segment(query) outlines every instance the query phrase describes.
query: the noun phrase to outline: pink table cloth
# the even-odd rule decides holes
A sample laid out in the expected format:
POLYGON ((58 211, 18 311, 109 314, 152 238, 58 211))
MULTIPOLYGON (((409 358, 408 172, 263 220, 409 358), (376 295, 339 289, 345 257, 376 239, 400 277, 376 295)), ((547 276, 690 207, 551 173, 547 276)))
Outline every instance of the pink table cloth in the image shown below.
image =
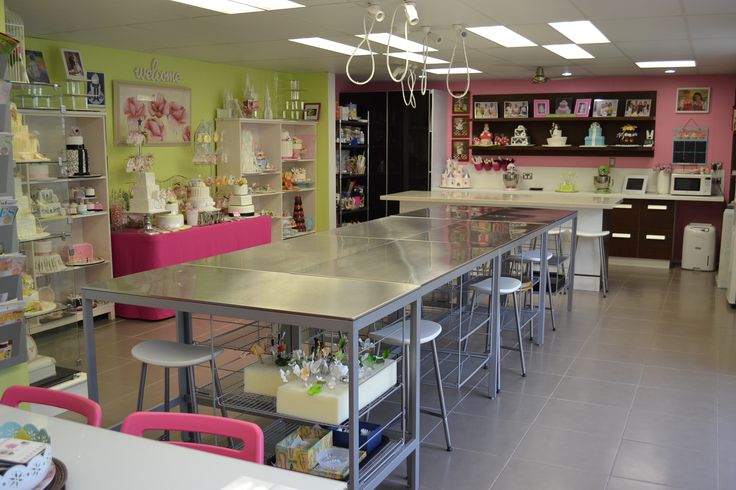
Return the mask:
MULTIPOLYGON (((268 215, 254 218, 192 228, 188 230, 164 234, 148 235, 135 230, 128 230, 112 233, 113 276, 117 277, 223 254, 264 244, 271 243, 271 219, 268 215)), ((175 312, 171 310, 116 304, 116 316, 130 319, 159 320, 173 317, 175 312)))

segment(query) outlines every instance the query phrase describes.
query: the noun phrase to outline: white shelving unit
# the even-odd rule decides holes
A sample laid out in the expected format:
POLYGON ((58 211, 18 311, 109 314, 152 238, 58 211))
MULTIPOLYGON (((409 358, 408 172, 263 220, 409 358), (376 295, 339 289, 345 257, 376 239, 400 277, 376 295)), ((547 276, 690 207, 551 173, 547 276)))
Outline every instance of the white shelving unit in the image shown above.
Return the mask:
POLYGON ((224 154, 223 162, 218 165, 218 175, 245 176, 251 185, 256 184, 261 188, 268 186, 272 190, 252 193, 256 212, 269 211, 273 213, 272 228, 272 237, 274 241, 282 239, 293 238, 314 232, 316 211, 316 123, 307 121, 268 120, 255 119, 217 119, 217 129, 222 135, 220 146, 224 154), (246 166, 247 157, 244 153, 244 140, 248 133, 252 138, 254 152, 263 151, 273 170, 256 172, 246 166), (282 173, 297 167, 305 168, 311 187, 293 190, 282 190, 282 173), (294 207, 294 199, 297 194, 301 196, 306 221, 309 228, 306 233, 296 233, 288 228, 294 207), (304 143, 301 158, 281 158, 281 141, 285 130, 290 136, 299 138, 304 143))

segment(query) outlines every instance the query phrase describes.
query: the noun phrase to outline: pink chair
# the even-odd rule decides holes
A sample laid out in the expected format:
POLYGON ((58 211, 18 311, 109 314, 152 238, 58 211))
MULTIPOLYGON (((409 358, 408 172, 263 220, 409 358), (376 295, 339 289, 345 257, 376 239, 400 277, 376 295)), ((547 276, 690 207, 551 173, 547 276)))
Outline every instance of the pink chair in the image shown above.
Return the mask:
POLYGON ((145 431, 153 430, 192 432, 217 435, 243 441, 243 449, 239 450, 212 445, 189 442, 167 441, 172 444, 257 463, 263 464, 264 452, 264 436, 260 427, 256 424, 240 420, 209 415, 169 412, 134 412, 125 418, 120 431, 127 434, 142 437, 145 431))
POLYGON ((30 403, 51 406, 63 409, 77 413, 85 417, 88 425, 100 427, 102 422, 102 410, 99 404, 87 398, 73 394, 46 388, 15 385, 7 388, 0 399, 0 403, 7 406, 16 407, 21 403, 30 403))

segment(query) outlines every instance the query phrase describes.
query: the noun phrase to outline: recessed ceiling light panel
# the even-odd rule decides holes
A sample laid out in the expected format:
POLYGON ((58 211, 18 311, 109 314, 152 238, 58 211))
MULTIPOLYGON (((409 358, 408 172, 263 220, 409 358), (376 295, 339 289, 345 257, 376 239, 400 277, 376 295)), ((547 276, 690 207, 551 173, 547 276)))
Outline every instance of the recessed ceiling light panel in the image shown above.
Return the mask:
POLYGON ((673 69, 668 69, 664 71, 664 73, 669 74, 675 73, 677 71, 673 69))
POLYGON ((326 50, 348 55, 355 53, 356 56, 362 56, 371 54, 369 50, 358 49, 356 53, 355 47, 350 45, 333 41, 318 37, 313 37, 309 38, 301 38, 289 39, 289 41, 315 47, 326 50))
MULTIPOLYGON (((423 64, 424 63, 424 59, 423 55, 417 53, 412 53, 398 52, 389 54, 390 58, 395 58, 403 60, 407 59, 412 62, 423 64)), ((444 64, 448 63, 448 61, 427 56, 426 64, 444 64)))
POLYGON ((583 44, 610 43, 609 39, 594 25, 590 21, 584 20, 582 21, 558 22, 549 23, 549 25, 569 39, 574 43, 583 44))
POLYGON ((648 61, 636 62, 636 65, 640 68, 667 68, 690 67, 695 67, 697 63, 693 60, 676 60, 672 61, 648 61))
POLYGON ((561 76, 565 77, 569 77, 572 76, 572 72, 568 71, 565 71, 561 73, 561 76))
POLYGON ((469 27, 467 30, 505 47, 526 47, 537 46, 537 44, 504 26, 491 26, 469 27))
MULTIPOLYGON (((452 68, 437 68, 427 69, 428 73, 444 75, 448 74, 463 74, 467 73, 466 67, 454 67, 452 68)), ((472 74, 483 73, 480 71, 469 67, 469 72, 472 74)))
POLYGON ((290 0, 232 0, 261 10, 281 10, 286 9, 301 8, 306 6, 290 0))
MULTIPOLYGON (((392 35, 390 41, 390 47, 398 49, 407 52, 414 52, 419 53, 423 51, 423 44, 412 41, 408 41, 404 38, 396 35, 392 35)), ((368 35, 368 39, 372 42, 374 42, 385 45, 389 45, 389 33, 373 33, 368 35)), ((427 47, 427 50, 431 52, 437 51, 437 49, 431 47, 427 47)), ((362 34, 360 34, 355 37, 363 38, 366 36, 362 34)))
POLYGON ((235 14, 257 12, 261 11, 262 9, 241 3, 229 0, 172 0, 175 2, 227 14, 235 14))
POLYGON ((543 47, 566 59, 593 59, 594 56, 576 44, 554 44, 552 45, 544 45, 543 47))

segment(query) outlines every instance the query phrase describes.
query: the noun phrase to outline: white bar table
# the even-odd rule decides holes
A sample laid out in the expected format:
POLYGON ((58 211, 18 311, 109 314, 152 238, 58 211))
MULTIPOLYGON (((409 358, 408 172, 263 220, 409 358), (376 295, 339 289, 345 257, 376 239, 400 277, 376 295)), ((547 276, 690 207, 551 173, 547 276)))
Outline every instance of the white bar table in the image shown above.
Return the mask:
POLYGON ((4 422, 14 421, 21 425, 32 424, 47 431, 51 439, 53 456, 63 462, 69 472, 65 488, 78 490, 183 489, 221 489, 238 480, 252 483, 251 490, 342 490, 348 487, 345 483, 181 447, 158 441, 122 434, 118 432, 37 414, 0 405, 0 419, 4 422))

